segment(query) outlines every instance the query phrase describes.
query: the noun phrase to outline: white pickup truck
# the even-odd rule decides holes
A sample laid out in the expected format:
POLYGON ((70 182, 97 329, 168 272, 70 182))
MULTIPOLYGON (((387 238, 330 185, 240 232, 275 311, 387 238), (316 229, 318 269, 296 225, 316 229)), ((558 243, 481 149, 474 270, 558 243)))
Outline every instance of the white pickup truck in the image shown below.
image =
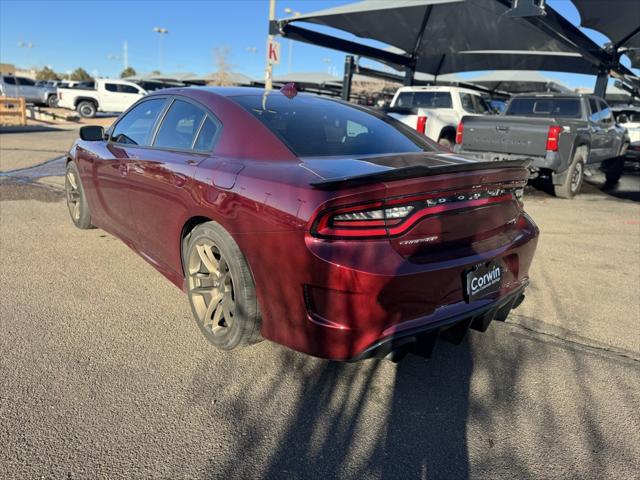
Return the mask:
POLYGON ((147 93, 144 89, 132 82, 116 79, 98 79, 93 82, 89 82, 81 86, 70 88, 58 88, 57 93, 59 107, 77 110, 82 117, 94 117, 97 112, 108 112, 119 113, 123 112, 147 93))
POLYGON ((435 141, 449 148, 454 147, 457 126, 463 116, 472 115, 483 115, 495 113, 489 103, 489 98, 472 89, 447 86, 411 86, 400 88, 394 96, 387 113, 435 141))

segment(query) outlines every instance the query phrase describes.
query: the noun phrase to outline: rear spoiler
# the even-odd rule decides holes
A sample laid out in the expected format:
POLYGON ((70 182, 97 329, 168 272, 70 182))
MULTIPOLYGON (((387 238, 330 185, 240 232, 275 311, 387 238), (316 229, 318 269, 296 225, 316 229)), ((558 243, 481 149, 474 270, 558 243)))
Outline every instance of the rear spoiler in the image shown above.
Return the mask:
POLYGON ((519 169, 526 168, 531 164, 532 159, 521 159, 517 160, 495 161, 483 161, 455 164, 448 164, 440 166, 429 166, 419 165, 397 168, 369 174, 351 176, 347 177, 331 178, 316 182, 311 183, 310 185, 321 190, 334 190, 359 186, 381 182, 392 181, 452 173, 492 169, 515 168, 519 169))

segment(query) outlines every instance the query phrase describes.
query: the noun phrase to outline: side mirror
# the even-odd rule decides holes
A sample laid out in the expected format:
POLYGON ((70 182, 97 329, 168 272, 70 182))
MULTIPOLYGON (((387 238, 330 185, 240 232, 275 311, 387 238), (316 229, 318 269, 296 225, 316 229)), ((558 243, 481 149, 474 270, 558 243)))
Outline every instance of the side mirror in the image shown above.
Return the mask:
POLYGON ((80 139, 87 141, 100 141, 104 140, 104 128, 101 126, 84 126, 80 128, 80 139))

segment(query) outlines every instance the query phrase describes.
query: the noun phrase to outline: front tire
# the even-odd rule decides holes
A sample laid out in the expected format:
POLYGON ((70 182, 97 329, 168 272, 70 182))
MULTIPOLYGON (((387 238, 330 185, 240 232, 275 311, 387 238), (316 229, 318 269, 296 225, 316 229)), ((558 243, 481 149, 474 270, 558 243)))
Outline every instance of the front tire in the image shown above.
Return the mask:
POLYGON ((582 186, 584 179, 584 168, 586 157, 585 152, 583 148, 578 148, 568 169, 566 177, 563 183, 559 185, 554 185, 554 192, 556 197, 568 199, 574 198, 579 192, 582 186))
POLYGON ((80 115, 85 118, 93 118, 96 114, 97 110, 96 103, 89 101, 81 101, 77 106, 77 110, 80 115))
POLYGON ((77 167, 75 163, 72 161, 67 164, 65 178, 65 187, 67 206, 72 220, 75 226, 80 229, 88 229, 93 228, 90 211, 82 185, 77 167))
POLYGON ((208 222, 195 227, 184 242, 183 253, 189 300, 196 323, 204 335, 212 344, 221 349, 226 350, 255 343, 261 340, 260 331, 261 322, 253 278, 245 258, 233 238, 217 222, 208 222))

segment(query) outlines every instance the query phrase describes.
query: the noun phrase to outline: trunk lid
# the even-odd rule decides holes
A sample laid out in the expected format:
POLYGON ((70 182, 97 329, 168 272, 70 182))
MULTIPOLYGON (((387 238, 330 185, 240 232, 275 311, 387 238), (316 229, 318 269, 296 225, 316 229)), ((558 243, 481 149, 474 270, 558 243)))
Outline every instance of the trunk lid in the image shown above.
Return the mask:
POLYGON ((557 123, 556 119, 503 116, 484 117, 474 116, 465 116, 462 120, 464 128, 461 150, 469 152, 490 152, 537 156, 544 156, 546 151, 546 145, 549 127, 557 123))
POLYGON ((328 237, 361 239, 365 240, 371 236, 386 236, 397 253, 414 263, 426 263, 465 257, 496 249, 512 241, 518 233, 518 221, 522 212, 518 197, 528 178, 527 162, 479 162, 448 153, 419 153, 352 159, 304 159, 305 167, 324 178, 312 184, 318 189, 337 191, 340 206, 333 203, 315 223, 325 229, 315 232, 328 237), (367 184, 381 185, 375 202, 369 197, 366 202, 352 201, 346 192, 367 184), (360 212, 379 212, 369 218, 360 212))

